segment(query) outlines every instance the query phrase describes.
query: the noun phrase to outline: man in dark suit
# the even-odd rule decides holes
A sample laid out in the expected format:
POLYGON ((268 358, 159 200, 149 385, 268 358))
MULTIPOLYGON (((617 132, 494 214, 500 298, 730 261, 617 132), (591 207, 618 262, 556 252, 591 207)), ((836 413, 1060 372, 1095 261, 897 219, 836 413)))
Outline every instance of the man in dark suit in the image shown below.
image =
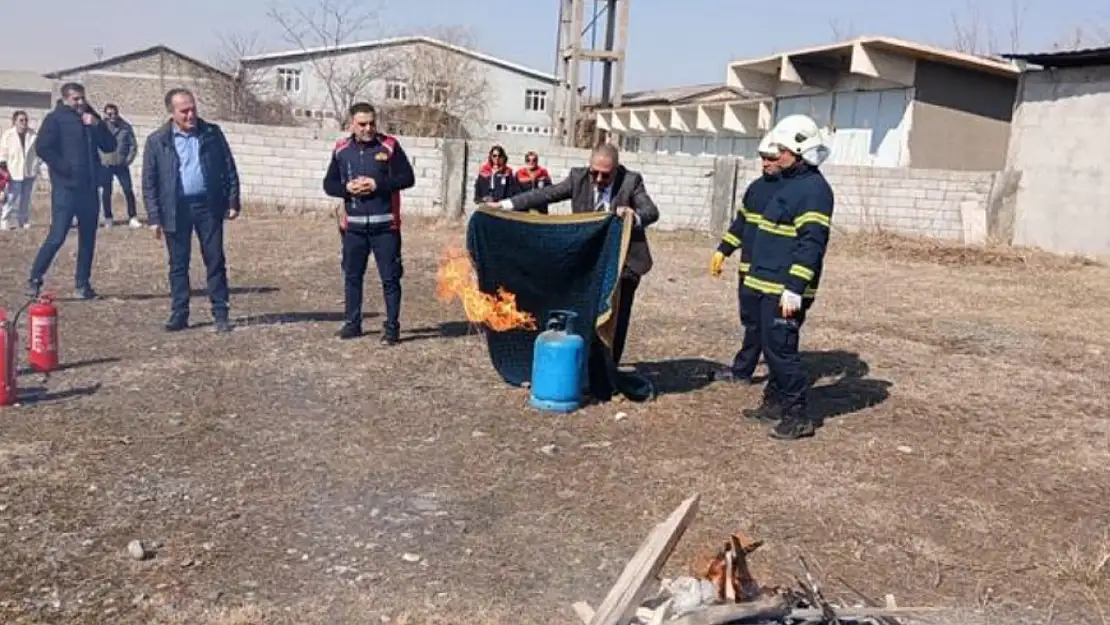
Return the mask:
POLYGON ((175 88, 166 93, 164 103, 172 119, 147 137, 143 154, 142 189, 149 225, 158 239, 164 237, 167 246, 171 295, 171 314, 165 325, 165 331, 174 332, 188 328, 190 293, 189 274, 192 234, 196 232, 207 275, 207 289, 211 304, 215 330, 219 333, 230 332, 229 293, 224 246, 224 220, 234 220, 240 213, 240 187, 236 164, 221 128, 198 117, 195 97, 187 89, 175 88))
POLYGON ((635 221, 620 282, 619 316, 616 322, 613 349, 613 361, 619 365, 624 350, 634 296, 642 277, 650 271, 653 263, 644 229, 659 220, 659 210, 647 193, 641 174, 627 169, 619 163, 619 153, 616 147, 604 143, 593 150, 588 167, 572 168, 565 180, 555 185, 533 190, 496 203, 484 204, 485 208, 524 211, 570 199, 572 212, 581 213, 600 211, 612 212, 625 219, 631 218, 635 221))

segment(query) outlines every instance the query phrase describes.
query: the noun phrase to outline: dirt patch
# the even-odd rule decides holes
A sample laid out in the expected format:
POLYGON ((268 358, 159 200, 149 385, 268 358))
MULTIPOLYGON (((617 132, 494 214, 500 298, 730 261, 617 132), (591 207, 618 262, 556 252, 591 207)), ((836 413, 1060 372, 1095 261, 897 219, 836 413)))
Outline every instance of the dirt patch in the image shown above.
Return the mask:
MULTIPOLYGON (((782 445, 739 417, 761 391, 711 383, 705 372, 730 359, 739 339, 734 282, 705 276, 713 241, 699 235, 652 235, 657 264, 638 295, 627 356, 664 391, 655 403, 592 406, 573 416, 544 416, 527 409, 525 392, 504 386, 491 369, 482 338, 461 321, 459 309, 434 299, 435 265, 444 247, 462 243, 461 227, 412 222, 407 225, 403 344, 386 350, 374 338, 343 343, 331 338, 342 319, 338 243, 331 221, 245 217, 227 230, 236 332, 224 337, 211 333, 203 292, 193 299, 195 329, 167 337, 160 328, 169 308, 164 248, 144 230, 101 230, 93 281, 103 300, 61 303, 63 370, 45 380, 26 374, 20 382, 33 391, 0 419, 0 618, 4 623, 296 623, 441 622, 527 623, 572 622, 571 602, 600 599, 648 529, 693 490, 702 492, 702 512, 683 544, 712 544, 723 534, 744 528, 767 541, 760 560, 789 563, 800 550, 816 566, 875 596, 891 591, 903 605, 940 605, 1022 621, 1095 621, 1110 599, 1106 560, 1110 490, 1110 367, 1109 269, 1064 261, 950 262, 891 239, 878 255, 871 240, 836 236, 821 294, 803 336, 814 407, 830 419, 814 440, 782 445), (132 561, 125 546, 136 537, 154 546, 151 560, 132 561)), ((1 292, 9 304, 19 299, 27 266, 45 231, 3 232, 1 292)), ((47 280, 69 296, 75 241, 69 242, 47 280)), ((382 305, 371 270, 367 329, 376 327, 382 305)), ((203 285, 197 253, 193 284, 203 285)))

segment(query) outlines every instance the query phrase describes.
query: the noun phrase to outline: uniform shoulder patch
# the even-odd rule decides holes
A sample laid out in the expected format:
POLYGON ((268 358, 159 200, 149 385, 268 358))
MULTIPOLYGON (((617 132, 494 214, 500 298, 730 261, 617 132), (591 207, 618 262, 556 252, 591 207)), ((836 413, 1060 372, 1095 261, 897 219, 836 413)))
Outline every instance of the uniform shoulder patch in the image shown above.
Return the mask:
POLYGON ((375 158, 378 161, 385 161, 389 159, 390 154, 385 151, 380 151, 376 153, 375 158))

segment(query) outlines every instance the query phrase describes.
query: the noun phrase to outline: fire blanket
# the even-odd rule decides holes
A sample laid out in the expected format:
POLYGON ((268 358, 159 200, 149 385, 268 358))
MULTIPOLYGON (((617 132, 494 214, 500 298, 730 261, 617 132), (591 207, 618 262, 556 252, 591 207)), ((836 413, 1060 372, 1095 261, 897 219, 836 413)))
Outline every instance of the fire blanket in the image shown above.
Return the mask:
POLYGON ((517 330, 485 333, 492 364, 506 382, 518 386, 530 381, 533 343, 552 310, 569 310, 577 313, 576 332, 584 337, 587 345, 590 392, 595 398, 605 400, 617 392, 634 401, 643 401, 654 397, 654 389, 647 379, 635 373, 619 371, 613 361, 611 348, 617 315, 619 279, 627 251, 632 223, 608 213, 546 215, 479 209, 470 216, 467 233, 467 250, 475 266, 479 289, 490 294, 501 288, 515 294, 518 308, 535 316, 539 324, 538 330, 517 330))

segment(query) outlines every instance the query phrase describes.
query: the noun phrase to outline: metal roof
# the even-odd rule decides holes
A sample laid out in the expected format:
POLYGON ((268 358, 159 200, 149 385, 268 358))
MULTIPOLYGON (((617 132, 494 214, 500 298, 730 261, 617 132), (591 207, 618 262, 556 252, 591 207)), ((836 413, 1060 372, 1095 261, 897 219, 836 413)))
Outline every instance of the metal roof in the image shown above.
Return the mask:
POLYGON ((1007 54, 1003 57, 1045 67, 1056 67, 1060 68, 1071 67, 1076 68, 1103 65, 1110 65, 1110 46, 1103 47, 1035 53, 1007 54))
POLYGON ((0 90, 40 93, 54 93, 54 82, 33 71, 15 70, 0 70, 0 90))
POLYGON ((458 53, 486 63, 504 68, 554 84, 559 81, 556 76, 496 57, 428 36, 403 36, 378 40, 358 42, 333 46, 326 46, 246 56, 239 61, 247 66, 305 57, 366 51, 381 48, 418 44, 422 43, 458 53))

